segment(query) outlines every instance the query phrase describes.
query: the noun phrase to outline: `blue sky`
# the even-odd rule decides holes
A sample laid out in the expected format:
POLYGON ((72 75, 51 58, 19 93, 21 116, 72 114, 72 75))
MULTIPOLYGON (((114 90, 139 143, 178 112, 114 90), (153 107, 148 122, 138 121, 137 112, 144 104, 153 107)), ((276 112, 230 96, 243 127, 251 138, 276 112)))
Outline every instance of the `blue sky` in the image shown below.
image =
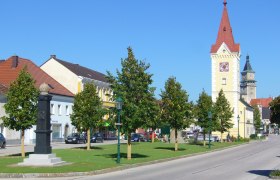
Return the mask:
MULTIPOLYGON (((1 30, 0 37, 0 58, 5 59, 11 56, 16 55, 33 60, 39 66, 45 62, 51 54, 56 54, 60 59, 79 64, 104 73, 108 70, 114 73, 120 66, 120 60, 127 56, 127 47, 131 45, 137 59, 144 60, 152 65, 148 72, 153 74, 154 85, 157 89, 156 94, 159 94, 169 76, 175 76, 190 96, 191 100, 196 101, 200 92, 205 89, 207 93, 211 94, 210 48, 216 39, 223 8, 222 0, 113 0, 47 0, 43 1, 33 0, 10 0, 1 2, 0 21, 1 30)), ((241 45, 241 70, 243 70, 246 54, 250 55, 251 65, 256 72, 257 88, 257 97, 278 96, 280 87, 279 73, 280 61, 279 55, 280 51, 280 28, 279 24, 280 14, 280 0, 228 0, 228 10, 235 41, 241 45)))

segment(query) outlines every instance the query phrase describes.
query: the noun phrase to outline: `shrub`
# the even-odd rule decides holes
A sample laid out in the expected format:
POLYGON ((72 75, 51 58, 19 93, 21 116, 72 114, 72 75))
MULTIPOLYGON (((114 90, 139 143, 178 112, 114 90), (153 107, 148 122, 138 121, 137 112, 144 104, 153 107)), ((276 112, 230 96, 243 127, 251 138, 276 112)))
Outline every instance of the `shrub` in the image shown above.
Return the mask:
POLYGON ((237 141, 237 138, 232 135, 230 139, 231 139, 232 143, 233 142, 237 141))
POLYGON ((280 176, 280 170, 273 170, 272 172, 271 170, 270 176, 280 176))
POLYGON ((257 135, 255 134, 251 134, 250 137, 250 139, 256 139, 257 137, 257 135))
POLYGON ((239 141, 244 142, 249 142, 251 140, 248 138, 239 137, 239 141))

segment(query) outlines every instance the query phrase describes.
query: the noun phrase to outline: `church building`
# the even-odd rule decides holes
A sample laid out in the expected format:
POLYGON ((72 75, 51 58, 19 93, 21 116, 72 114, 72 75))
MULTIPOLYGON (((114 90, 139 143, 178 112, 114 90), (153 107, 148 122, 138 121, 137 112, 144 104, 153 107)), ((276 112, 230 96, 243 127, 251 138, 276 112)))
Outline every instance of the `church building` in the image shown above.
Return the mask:
MULTIPOLYGON (((224 0, 223 5, 223 9, 222 18, 220 24, 216 41, 212 46, 210 51, 211 55, 212 86, 212 98, 213 102, 215 102, 221 89, 224 91, 225 96, 229 102, 231 107, 233 110, 233 116, 230 121, 234 124, 232 129, 230 129, 228 133, 223 134, 223 139, 226 139, 227 134, 229 133, 231 137, 232 136, 237 137, 237 136, 249 138, 251 134, 255 133, 253 122, 253 108, 249 105, 250 99, 255 98, 256 94, 256 88, 254 78, 254 73, 249 62, 249 56, 244 69, 242 73, 242 80, 240 84, 240 61, 241 55, 240 44, 235 43, 231 25, 229 19, 226 0, 224 0), (241 94, 240 89, 243 89, 241 94)), ((219 136, 219 133, 213 133, 219 136)))

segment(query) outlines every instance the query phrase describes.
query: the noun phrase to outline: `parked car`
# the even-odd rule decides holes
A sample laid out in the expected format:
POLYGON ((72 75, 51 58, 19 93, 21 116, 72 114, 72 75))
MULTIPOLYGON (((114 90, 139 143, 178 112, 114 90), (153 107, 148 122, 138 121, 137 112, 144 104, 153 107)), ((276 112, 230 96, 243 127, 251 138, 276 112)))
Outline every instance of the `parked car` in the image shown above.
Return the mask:
POLYGON ((0 148, 5 148, 6 146, 6 140, 3 134, 1 132, 0 135, 0 148))
MULTIPOLYGON (((211 134, 210 139, 210 141, 213 142, 219 142, 219 137, 217 136, 212 136, 211 134)), ((199 135, 197 139, 199 141, 203 141, 203 135, 199 135)), ((205 138, 206 141, 209 141, 209 135, 206 135, 205 138)))
POLYGON ((72 143, 77 144, 81 143, 85 143, 87 142, 86 139, 83 134, 76 133, 72 133, 72 134, 68 136, 65 140, 66 145, 67 144, 72 143))
POLYGON ((192 132, 186 132, 185 138, 186 137, 188 139, 190 139, 194 137, 194 133, 192 132))
POLYGON ((92 143, 96 143, 99 142, 103 143, 103 139, 104 141, 103 136, 101 133, 94 133, 92 137, 91 138, 90 142, 92 143))
POLYGON ((141 142, 139 141, 143 142, 147 142, 147 138, 143 135, 145 134, 136 133, 132 133, 131 136, 131 141, 134 142, 141 142))
POLYGON ((149 139, 153 139, 152 138, 153 135, 155 140, 157 137, 158 137, 156 133, 150 132, 149 133, 149 139))
MULTIPOLYGON (((152 138, 152 136, 153 132, 146 132, 142 133, 138 133, 143 135, 144 135, 144 136, 147 140, 151 140, 152 138)), ((158 138, 157 134, 155 132, 154 135, 154 139, 158 138)))

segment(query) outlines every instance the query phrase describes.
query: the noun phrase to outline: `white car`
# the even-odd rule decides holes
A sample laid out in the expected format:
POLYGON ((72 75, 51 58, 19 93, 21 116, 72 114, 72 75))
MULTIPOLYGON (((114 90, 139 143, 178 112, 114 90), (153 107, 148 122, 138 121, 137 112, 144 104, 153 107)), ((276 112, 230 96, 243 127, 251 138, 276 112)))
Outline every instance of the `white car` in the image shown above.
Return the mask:
MULTIPOLYGON (((210 141, 213 142, 219 142, 220 141, 218 136, 210 136, 210 141)), ((203 135, 199 135, 197 139, 199 141, 203 141, 204 139, 203 140, 203 135)), ((205 141, 209 141, 209 135, 206 135, 205 137, 205 141)))

